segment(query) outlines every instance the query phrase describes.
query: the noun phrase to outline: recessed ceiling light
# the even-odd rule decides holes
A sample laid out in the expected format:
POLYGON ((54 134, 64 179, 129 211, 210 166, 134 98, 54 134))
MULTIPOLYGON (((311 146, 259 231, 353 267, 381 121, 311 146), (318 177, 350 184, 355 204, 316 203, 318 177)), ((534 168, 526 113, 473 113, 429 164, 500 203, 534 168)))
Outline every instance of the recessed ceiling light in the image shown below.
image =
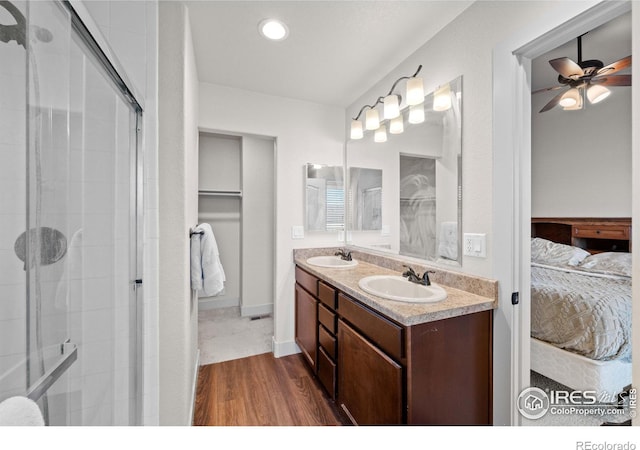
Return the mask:
POLYGON ((289 33, 287 26, 283 23, 277 20, 273 19, 265 19, 259 23, 259 31, 265 38, 278 41, 286 39, 289 33))

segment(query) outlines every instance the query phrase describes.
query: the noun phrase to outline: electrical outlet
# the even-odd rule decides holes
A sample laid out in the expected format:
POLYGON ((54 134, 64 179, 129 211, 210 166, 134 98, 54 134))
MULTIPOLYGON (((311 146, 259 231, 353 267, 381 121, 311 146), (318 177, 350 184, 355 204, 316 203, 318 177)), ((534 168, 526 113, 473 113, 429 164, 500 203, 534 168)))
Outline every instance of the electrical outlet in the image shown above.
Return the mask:
POLYGON ((484 258, 486 257, 486 234, 472 233, 464 233, 463 240, 463 254, 467 256, 481 257, 484 258))

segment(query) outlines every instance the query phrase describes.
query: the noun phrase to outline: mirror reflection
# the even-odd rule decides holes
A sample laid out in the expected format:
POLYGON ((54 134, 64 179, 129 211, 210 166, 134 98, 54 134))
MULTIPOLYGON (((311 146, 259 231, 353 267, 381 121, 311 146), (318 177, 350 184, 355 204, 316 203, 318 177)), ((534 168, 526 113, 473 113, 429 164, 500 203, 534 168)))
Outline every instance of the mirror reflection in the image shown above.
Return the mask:
POLYGON ((462 78, 458 77, 425 96, 423 105, 402 108, 403 131, 392 134, 388 121, 381 124, 389 133, 385 142, 374 142, 374 131, 367 132, 362 139, 348 141, 346 155, 349 178, 349 220, 348 227, 351 245, 374 249, 450 265, 459 265, 461 261, 461 163, 462 135, 461 118, 462 78), (380 216, 374 227, 367 228, 358 217, 362 214, 363 206, 356 194, 353 180, 360 180, 362 169, 376 171, 379 175, 384 189, 380 189, 380 216))
POLYGON ((333 231, 344 230, 344 213, 345 209, 344 194, 343 167, 318 164, 306 164, 305 169, 306 203, 306 229, 310 231, 333 231))
POLYGON ((354 230, 381 230, 382 226, 382 170, 356 167, 349 168, 349 190, 348 188, 351 210, 349 216, 349 229, 354 230))

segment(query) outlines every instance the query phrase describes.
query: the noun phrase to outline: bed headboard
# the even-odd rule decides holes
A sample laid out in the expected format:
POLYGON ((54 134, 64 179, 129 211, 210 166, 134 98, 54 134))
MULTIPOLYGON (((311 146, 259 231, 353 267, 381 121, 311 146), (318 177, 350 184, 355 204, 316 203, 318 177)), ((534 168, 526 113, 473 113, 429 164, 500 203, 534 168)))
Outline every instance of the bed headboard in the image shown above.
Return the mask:
POLYGON ((608 252, 612 251, 623 252, 631 252, 632 247, 631 234, 631 218, 531 218, 531 236, 543 238, 556 242, 582 248, 592 253, 608 252))

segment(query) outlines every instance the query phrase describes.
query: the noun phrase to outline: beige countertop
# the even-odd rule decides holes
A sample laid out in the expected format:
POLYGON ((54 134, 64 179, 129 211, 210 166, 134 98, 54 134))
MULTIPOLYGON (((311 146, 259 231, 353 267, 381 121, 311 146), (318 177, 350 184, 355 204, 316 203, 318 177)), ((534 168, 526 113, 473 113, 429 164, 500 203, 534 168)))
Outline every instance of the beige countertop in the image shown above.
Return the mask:
POLYGON ((354 253, 354 259, 359 262, 355 267, 337 269, 320 267, 308 264, 305 260, 310 256, 321 254, 333 254, 326 251, 321 253, 317 248, 310 251, 298 250, 294 251, 294 262, 303 269, 377 311, 401 324, 408 326, 494 309, 497 307, 497 281, 477 278, 463 274, 457 274, 434 267, 428 269, 437 271, 431 278, 436 283, 445 289, 448 297, 442 301, 434 303, 412 303, 390 300, 366 293, 357 285, 361 278, 373 275, 401 275, 402 272, 364 261, 357 257, 366 258, 364 254, 354 253), (456 277, 462 277, 462 283, 466 290, 450 286, 456 281, 456 277), (481 291, 483 295, 470 291, 481 291), (487 292, 492 295, 486 296, 487 292))

